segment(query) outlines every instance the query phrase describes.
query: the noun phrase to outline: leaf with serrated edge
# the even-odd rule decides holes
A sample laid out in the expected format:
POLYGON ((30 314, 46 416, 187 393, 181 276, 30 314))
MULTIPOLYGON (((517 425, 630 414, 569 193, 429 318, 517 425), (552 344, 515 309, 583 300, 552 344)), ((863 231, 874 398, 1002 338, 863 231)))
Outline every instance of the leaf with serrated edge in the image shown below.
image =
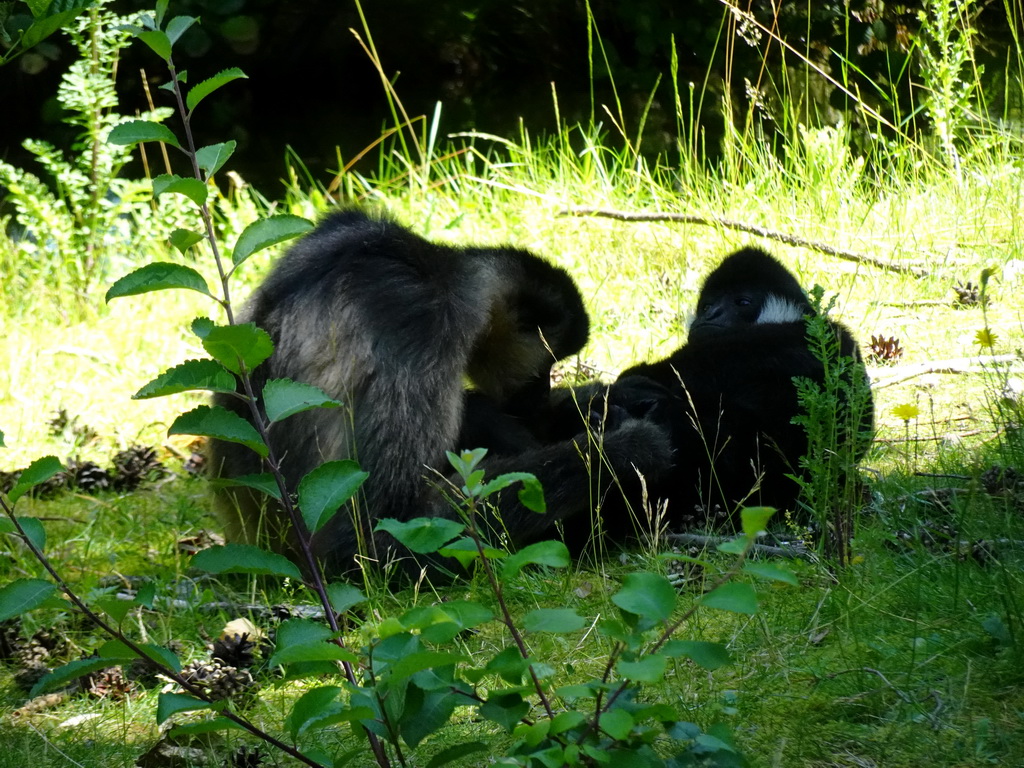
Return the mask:
POLYGON ((0 587, 0 621, 5 621, 16 616, 19 616, 37 607, 53 594, 56 588, 52 583, 37 579, 21 579, 0 587))
POLYGON ((186 694, 166 693, 160 693, 158 699, 157 720, 159 726, 175 713, 213 708, 212 704, 186 694))
POLYGON ((197 271, 190 267, 166 262, 155 262, 144 266, 118 279, 108 290, 105 297, 107 302, 117 298, 141 294, 154 291, 172 289, 184 289, 196 291, 212 298, 205 280, 197 271))
POLYGON ((199 167, 206 172, 207 178, 217 172, 227 161, 232 155, 236 147, 236 141, 231 141, 205 146, 196 151, 196 161, 199 167))
POLYGON ((239 265, 256 252, 281 242, 294 238, 307 232, 313 228, 313 223, 304 218, 289 214, 282 214, 258 220, 247 226, 236 242, 232 255, 232 261, 235 266, 239 265))
POLYGON ((340 507, 352 497, 369 475, 353 460, 327 461, 303 477, 298 486, 298 495, 301 512, 308 529, 314 533, 320 529, 340 507))
POLYGON ((287 379, 273 379, 266 382, 263 391, 263 401, 267 418, 272 422, 277 422, 302 411, 320 407, 332 408, 342 406, 340 402, 331 398, 318 388, 308 384, 287 379))
POLYGON ((198 20, 193 17, 187 16, 177 16, 169 21, 166 28, 166 34, 171 44, 175 43, 181 36, 185 32, 198 20))
POLYGON ((169 239, 171 245, 183 254, 191 247, 204 239, 204 235, 187 229, 178 228, 173 231, 169 239))
POLYGON ((157 30, 151 30, 140 33, 137 37, 149 47, 158 56, 165 61, 169 61, 171 54, 171 42, 167 35, 163 31, 157 30))
POLYGON ((267 332, 259 328, 253 323, 248 323, 224 326, 215 326, 203 327, 201 334, 197 329, 201 325, 198 318, 193 324, 193 328, 201 338, 204 349, 230 371, 237 374, 241 372, 240 359, 249 371, 270 357, 274 349, 273 341, 267 332))
POLYGON ((221 546, 214 546, 199 552, 192 558, 191 565, 202 570, 212 573, 246 573, 286 577, 301 580, 301 574, 297 566, 287 558, 279 554, 268 552, 252 545, 228 544, 221 546))
POLYGON ((120 664, 124 659, 114 659, 103 657, 88 657, 90 658, 76 660, 57 668, 37 682, 30 692, 30 696, 34 697, 47 690, 62 687, 69 682, 89 673, 120 664))
POLYGON ((273 473, 260 473, 240 476, 233 478, 212 478, 208 481, 215 487, 226 487, 235 486, 251 488, 266 494, 279 501, 281 500, 281 492, 273 473))
POLYGON ((46 456, 34 460, 21 474, 15 484, 7 494, 10 504, 14 503, 33 487, 47 480, 62 470, 62 465, 55 456, 46 456))
POLYGON ((523 626, 527 631, 536 632, 568 633, 577 631, 585 626, 587 622, 572 609, 562 609, 556 608, 546 609, 545 608, 532 610, 523 617, 523 626))
POLYGON ((18 520, 24 533, 35 547, 41 552, 45 552, 46 546, 46 536, 45 529, 42 523, 38 518, 19 516, 18 520))
POLYGON ((724 584, 701 597, 699 601, 704 606, 737 613, 752 615, 756 613, 758 605, 755 591, 749 584, 732 582, 724 584))
POLYGON ((653 621, 664 621, 670 616, 676 604, 677 594, 669 581, 663 575, 643 572, 630 573, 624 578, 622 589, 611 597, 612 602, 625 611, 653 621))
POLYGON ((743 571, 765 579, 777 581, 796 586, 799 582, 795 574, 783 567, 771 563, 757 562, 746 562, 743 567, 743 571))
POLYGON ((247 421, 240 416, 223 408, 202 405, 177 417, 168 430, 168 435, 181 434, 212 437, 218 439, 241 444, 250 448, 259 455, 265 458, 268 454, 268 449, 255 428, 247 421))
POLYGON ((188 360, 164 372, 148 383, 132 396, 133 399, 144 399, 169 395, 185 391, 199 390, 215 392, 235 392, 237 384, 235 377, 218 362, 210 359, 200 359, 196 360, 188 360))
POLYGON ((108 133, 107 142, 118 145, 130 145, 148 141, 161 141, 176 147, 180 146, 178 140, 172 131, 162 124, 141 120, 132 120, 116 126, 108 133))
POLYGON ((378 523, 374 530, 388 532, 406 547, 415 552, 425 554, 434 552, 443 545, 449 542, 461 533, 465 527, 462 523, 442 518, 417 518, 407 521, 400 521, 389 518, 383 518, 378 523))
POLYGON ((229 68, 197 84, 190 89, 186 98, 186 105, 189 111, 193 111, 202 100, 221 87, 234 80, 247 78, 240 68, 229 68))
POLYGON ((535 543, 524 547, 506 559, 502 566, 501 577, 503 581, 509 580, 519 573, 526 564, 534 564, 557 568, 567 567, 571 561, 568 549, 564 543, 559 541, 550 540, 535 543))
POLYGON ((180 194, 188 198, 198 206, 205 204, 208 196, 208 189, 204 182, 194 178, 184 178, 179 176, 167 174, 161 174, 152 180, 154 198, 158 198, 164 194, 180 194))

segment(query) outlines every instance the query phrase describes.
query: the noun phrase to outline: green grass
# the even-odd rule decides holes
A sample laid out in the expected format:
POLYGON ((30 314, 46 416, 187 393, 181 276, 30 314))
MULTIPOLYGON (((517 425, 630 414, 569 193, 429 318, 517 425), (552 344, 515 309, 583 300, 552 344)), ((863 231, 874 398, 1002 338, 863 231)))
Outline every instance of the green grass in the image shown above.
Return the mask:
MULTIPOLYGON (((819 283, 838 296, 838 315, 864 343, 874 334, 899 337, 907 352, 900 366, 978 354, 975 333, 987 327, 998 336, 993 353, 1009 353, 1021 347, 1021 277, 1002 270, 1024 253, 1019 217, 1024 181, 1015 144, 981 146, 966 155, 959 180, 910 146, 864 165, 849 155, 842 135, 831 131, 797 132, 781 160, 736 137, 719 170, 651 168, 628 151, 610 151, 593 132, 567 130, 554 137, 494 141, 478 136, 448 155, 439 150, 428 166, 412 166, 384 149, 379 178, 346 177, 349 191, 430 237, 458 242, 511 243, 534 250, 568 269, 578 281, 592 316, 592 339, 580 357, 609 376, 635 362, 666 354, 680 344, 700 279, 725 253, 750 242, 768 246, 807 284, 819 283), (733 219, 929 270, 923 279, 899 275, 714 227, 559 216, 570 205, 696 213, 733 219), (996 269, 988 312, 952 307, 954 283, 979 280, 982 268, 996 269)), ((986 564, 895 536, 925 519, 957 525, 963 539, 1024 538, 1021 503, 985 495, 974 478, 992 461, 1024 466, 1024 454, 1006 448, 1007 422, 992 415, 1003 374, 991 370, 917 377, 877 390, 878 442, 865 461, 872 495, 858 519, 853 566, 838 572, 823 564, 795 563, 799 587, 758 585, 762 609, 753 617, 699 611, 681 636, 727 642, 735 663, 710 674, 681 661, 647 697, 668 701, 700 726, 728 722, 752 766, 965 766, 1024 764, 1024 689, 1021 685, 1024 577, 1020 544, 1005 546, 986 564), (946 509, 923 501, 913 493, 940 484, 964 489, 946 509), (916 403, 920 416, 905 424, 891 409, 916 403), (968 480, 916 477, 915 472, 966 475, 968 480)), ((102 459, 129 443, 166 444, 166 425, 197 398, 131 401, 131 394, 163 369, 203 352, 186 326, 193 316, 214 311, 193 295, 157 294, 118 300, 81 323, 69 324, 56 308, 62 300, 39 285, 0 314, 0 424, 9 447, 0 454, 0 468, 13 469, 44 453, 102 459), (47 433, 46 420, 61 407, 95 429, 99 438, 85 445, 47 433)), ((184 659, 199 657, 230 614, 201 608, 216 599, 273 604, 307 599, 293 586, 231 578, 193 581, 177 540, 217 527, 205 487, 194 479, 180 477, 141 492, 20 502, 20 512, 46 518, 50 553, 64 573, 88 594, 112 574, 156 579, 158 609, 128 616, 125 628, 154 642, 181 641, 184 659)), ((154 688, 120 702, 75 696, 45 710, 12 714, 26 699, 7 666, 0 671, 0 766, 131 765, 156 739, 154 688)), ((640 553, 623 564, 615 555, 559 572, 534 573, 508 597, 518 615, 539 607, 573 607, 590 618, 616 611, 608 597, 631 569, 663 567, 640 553)), ((609 649, 597 633, 583 631, 576 636, 530 636, 533 652, 554 667, 560 685, 599 674, 609 649)), ((413 593, 373 589, 369 609, 352 621, 353 644, 389 615, 444 597, 487 599, 481 581, 413 593)), ((482 738, 499 752, 508 737, 460 710, 444 739, 428 739, 415 755, 416 765, 455 740, 482 738)), ((29 629, 57 625, 76 643, 67 658, 95 649, 100 639, 71 620, 38 610, 25 619, 29 629)), ((269 685, 254 717, 275 733, 299 685, 269 685)), ((17 542, 6 540, 0 572, 4 580, 41 573, 17 542)), ((485 658, 509 642, 494 626, 456 640, 475 658, 485 658)), ((278 208, 315 216, 319 193, 296 182, 278 208)), ((236 233, 254 205, 235 199, 220 210, 225 226, 236 233)), ((247 265, 235 292, 243 295, 267 268, 268 257, 247 265)), ((337 744, 359 745, 342 727, 337 744)), ((219 738, 203 748, 224 754, 219 738)))

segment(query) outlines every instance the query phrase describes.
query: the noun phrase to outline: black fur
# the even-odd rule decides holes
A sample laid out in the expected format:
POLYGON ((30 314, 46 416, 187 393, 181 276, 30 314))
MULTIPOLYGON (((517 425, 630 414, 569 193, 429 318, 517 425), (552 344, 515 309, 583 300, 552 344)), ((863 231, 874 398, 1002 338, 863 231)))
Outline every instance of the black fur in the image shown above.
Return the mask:
MULTIPOLYGON (((395 544, 389 535, 370 533, 377 519, 452 515, 433 485, 440 482, 431 469, 447 474, 446 450, 477 447, 458 438, 465 422, 493 417, 533 429, 547 407, 551 362, 578 351, 586 341, 589 324, 579 291, 566 272, 523 250, 511 248, 461 248, 430 242, 391 221, 348 210, 328 216, 315 230, 291 248, 252 297, 241 320, 254 322, 271 334, 276 351, 254 374, 256 393, 267 380, 284 377, 315 385, 346 405, 343 409, 305 411, 271 427, 271 438, 291 489, 312 469, 327 460, 355 458, 370 475, 356 503, 340 511, 313 539, 315 552, 330 573, 351 572, 360 553, 383 565, 395 544), (473 394, 463 391, 466 379, 475 387, 473 394)), ((528 440, 503 446, 485 465, 489 476, 508 471, 534 472, 544 485, 549 513, 541 516, 521 508, 513 490, 503 492, 497 507, 513 546, 550 535, 555 522, 589 515, 593 495, 607 492, 609 481, 593 484, 588 465, 598 459, 585 435, 549 443, 528 440)), ((230 487, 217 494, 230 539, 269 542, 281 551, 294 550, 294 537, 277 504, 255 492, 230 487)), ((671 450, 664 430, 644 420, 627 419, 603 441, 607 460, 617 472, 630 472, 633 464, 654 476, 668 468, 671 450)), ((234 477, 264 470, 261 460, 249 450, 232 443, 213 442, 211 467, 217 476, 234 477)), ((248 417, 247 407, 232 396, 219 395, 215 402, 248 417)))
MULTIPOLYGON (((731 519, 739 505, 766 505, 793 511, 800 486, 786 474, 801 475, 800 458, 808 451, 805 429, 791 422, 801 412, 793 377, 805 377, 822 384, 826 369, 808 347, 806 316, 813 312, 799 283, 779 262, 761 250, 747 248, 730 255, 704 280, 687 343, 663 361, 638 365, 623 372, 611 389, 610 402, 635 416, 647 416, 670 426, 675 455, 674 470, 653 483, 653 494, 669 500, 669 524, 676 528, 731 519)), ((855 339, 841 323, 827 321, 838 340, 840 356, 852 358, 861 375, 867 378, 855 339)), ((853 437, 858 458, 863 456, 873 421, 869 408, 853 437)), ((836 413, 837 420, 848 414, 836 413)))

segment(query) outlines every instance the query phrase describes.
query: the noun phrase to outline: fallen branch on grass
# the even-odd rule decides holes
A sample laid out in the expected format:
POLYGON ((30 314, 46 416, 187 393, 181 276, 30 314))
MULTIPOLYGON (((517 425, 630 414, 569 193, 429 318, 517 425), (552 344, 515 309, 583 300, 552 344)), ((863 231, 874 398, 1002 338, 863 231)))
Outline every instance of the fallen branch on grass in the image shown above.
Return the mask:
POLYGON ((915 377, 928 374, 962 374, 984 370, 986 366, 1004 363, 1011 363, 1021 361, 1020 355, 1015 354, 1004 354, 1004 355, 969 357, 930 361, 896 368, 887 376, 881 379, 872 374, 871 388, 875 390, 894 385, 915 377))
POLYGON ((632 212, 584 206, 574 206, 558 212, 562 216, 596 216, 625 221, 669 221, 722 227, 743 232, 790 245, 810 249, 845 260, 869 265, 883 270, 920 277, 928 276, 928 271, 922 268, 884 261, 859 253, 837 248, 824 242, 812 240, 723 217, 680 213, 654 213, 632 212))

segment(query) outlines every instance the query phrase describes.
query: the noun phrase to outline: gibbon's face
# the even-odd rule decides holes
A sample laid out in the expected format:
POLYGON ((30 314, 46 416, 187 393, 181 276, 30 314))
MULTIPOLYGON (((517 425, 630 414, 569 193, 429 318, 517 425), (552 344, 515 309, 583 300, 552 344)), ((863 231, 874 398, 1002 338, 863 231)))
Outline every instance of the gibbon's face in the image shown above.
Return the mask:
POLYGON ((695 333, 703 334, 757 325, 787 323, 800 320, 806 311, 804 306, 772 293, 754 289, 740 290, 718 295, 706 296, 702 294, 694 317, 689 328, 691 336, 695 333))

